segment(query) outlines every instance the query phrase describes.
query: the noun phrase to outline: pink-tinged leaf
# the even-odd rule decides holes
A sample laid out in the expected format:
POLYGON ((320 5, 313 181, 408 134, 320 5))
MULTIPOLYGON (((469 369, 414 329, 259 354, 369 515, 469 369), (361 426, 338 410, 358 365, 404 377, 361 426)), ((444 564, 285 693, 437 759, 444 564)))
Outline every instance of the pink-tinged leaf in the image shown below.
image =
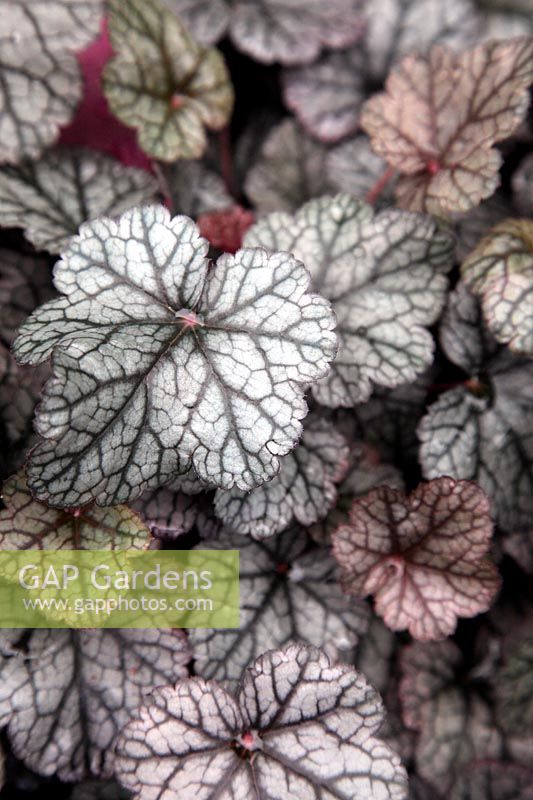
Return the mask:
POLYGON ((243 236, 254 221, 254 213, 237 205, 228 209, 209 212, 201 215, 197 221, 201 235, 205 237, 213 247, 223 252, 234 253, 242 246, 243 236))
POLYGON ((449 796, 449 800, 533 800, 533 771, 520 765, 514 764, 508 762, 487 760, 474 762, 466 768, 458 777, 454 784, 449 796))
POLYGON ((452 634, 455 629, 458 617, 472 617, 488 609, 500 586, 500 579, 497 571, 486 555, 491 543, 492 525, 488 499, 482 490, 472 483, 444 477, 421 485, 408 497, 390 487, 381 487, 354 501, 350 514, 350 523, 339 528, 333 535, 333 552, 342 568, 341 582, 345 591, 357 597, 373 595, 376 611, 393 631, 408 629, 414 638, 422 640, 437 640, 452 634))
POLYGON ((124 727, 117 744, 116 777, 139 800, 179 798, 183 800, 284 800, 288 799, 339 800, 403 800, 407 797, 406 775, 397 755, 376 736, 383 721, 383 708, 380 698, 363 677, 349 666, 332 663, 324 652, 295 643, 285 649, 266 652, 245 670, 236 697, 229 693, 218 682, 194 678, 154 690, 146 704, 139 709, 138 717, 124 727))
POLYGON ((361 125, 371 138, 374 150, 403 175, 397 186, 397 197, 400 207, 443 215, 471 208, 493 193, 499 183, 498 172, 502 158, 492 145, 510 136, 524 118, 529 102, 528 87, 533 79, 533 37, 520 37, 515 39, 489 42, 458 55, 443 47, 434 47, 428 55, 408 55, 390 74, 384 92, 368 100, 362 111, 361 125))
POLYGON ((354 132, 358 124, 360 110, 364 96, 363 55, 358 49, 338 52, 327 52, 314 64, 287 70, 283 77, 283 92, 286 105, 294 112, 305 129, 312 135, 325 142, 335 142, 354 132))
POLYGON ((7 731, 14 753, 31 769, 42 775, 57 775, 61 780, 74 781, 90 776, 109 777, 113 774, 114 744, 117 735, 154 685, 161 685, 186 675, 190 653, 184 633, 178 630, 81 630, 41 629, 30 632, 17 631, 26 639, 25 643, 1 664, 0 697, 0 718, 7 731))
POLYGON ((463 768, 475 759, 498 758, 502 755, 502 738, 494 719, 493 712, 483 696, 483 684, 466 671, 458 646, 450 641, 433 643, 415 643, 404 648, 400 662, 402 677, 400 683, 400 694, 405 725, 419 732, 415 755, 415 763, 418 775, 430 783, 436 794, 446 797, 451 784, 463 768))
POLYGON ((103 19, 100 36, 77 55, 83 77, 84 89, 82 100, 72 120, 61 131, 58 144, 67 146, 86 147, 104 152, 114 157, 125 165, 151 171, 151 161, 138 145, 134 131, 126 126, 110 113, 106 98, 103 93, 101 79, 104 66, 111 59, 113 54, 107 30, 107 21, 103 19))

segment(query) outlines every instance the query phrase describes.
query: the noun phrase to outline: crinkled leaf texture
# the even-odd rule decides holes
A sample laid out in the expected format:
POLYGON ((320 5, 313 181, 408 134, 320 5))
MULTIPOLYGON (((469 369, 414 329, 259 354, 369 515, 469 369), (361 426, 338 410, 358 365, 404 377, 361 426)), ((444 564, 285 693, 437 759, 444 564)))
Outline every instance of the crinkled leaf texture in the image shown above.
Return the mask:
POLYGON ((419 732, 415 756, 416 769, 419 775, 430 783, 435 792, 446 795, 455 777, 460 774, 462 768, 477 759, 498 759, 502 754, 502 737, 494 720, 492 711, 481 692, 477 691, 475 680, 465 678, 460 650, 454 642, 447 641, 429 644, 416 643, 404 648, 401 657, 402 677, 400 687, 404 723, 419 732))
POLYGON ((215 496, 215 513, 232 532, 249 535, 256 539, 261 539, 282 531, 294 520, 306 527, 323 518, 335 503, 337 498, 336 484, 342 480, 348 467, 348 447, 344 438, 330 423, 316 416, 312 416, 306 420, 304 433, 300 444, 282 459, 279 475, 248 494, 237 489, 229 491, 218 490, 215 496))
POLYGON ((69 237, 77 233, 79 226, 84 222, 102 215, 116 216, 133 206, 152 200, 157 192, 157 181, 145 171, 126 167, 114 159, 95 151, 68 149, 57 149, 47 153, 37 162, 26 161, 17 167, 6 166, 0 170, 0 219, 3 227, 19 227, 24 229, 25 236, 36 248, 58 253, 67 244, 69 237))
POLYGON ((88 775, 111 777, 113 770, 115 737, 154 685, 160 685, 185 675, 189 652, 184 633, 178 630, 52 630, 40 629, 32 632, 25 649, 2 661, 0 687, 0 721, 5 725, 14 753, 31 769, 43 775, 57 774, 60 779, 67 781, 79 780, 88 775))
POLYGON ((273 128, 263 142, 259 156, 247 174, 245 181, 245 192, 258 212, 287 211, 295 211, 304 203, 316 196, 328 193, 333 188, 326 173, 326 163, 327 151, 325 147, 311 139, 294 119, 289 118, 273 128))
POLYGON ((140 147, 149 155, 160 160, 170 162, 180 158, 199 159, 206 147, 206 128, 218 130, 227 123, 233 107, 233 91, 223 57, 215 48, 204 49, 193 40, 180 20, 161 0, 109 0, 109 30, 112 44, 117 55, 105 68, 103 74, 104 91, 112 112, 126 124, 137 129, 140 147))
POLYGON ((240 549, 240 603, 241 623, 239 628, 234 630, 197 629, 189 631, 189 639, 193 648, 196 673, 206 678, 237 681, 247 664, 269 649, 281 648, 295 640, 322 648, 332 657, 346 656, 366 633, 369 619, 368 606, 363 603, 353 603, 343 595, 338 584, 337 564, 326 550, 315 548, 302 530, 290 529, 279 536, 266 542, 243 544, 239 537, 225 532, 214 541, 209 541, 203 546, 209 549, 240 549))
POLYGON ((451 293, 448 307, 443 318, 440 335, 442 346, 451 361, 461 367, 471 378, 461 385, 442 393, 419 424, 418 433, 421 443, 419 456, 424 476, 429 479, 445 475, 476 481, 490 497, 496 519, 505 532, 518 532, 529 530, 533 513, 533 401, 531 395, 531 382, 533 378, 533 359, 521 358, 499 347, 482 324, 480 310, 473 296, 461 284, 451 293))
POLYGON ((338 195, 308 202, 294 215, 275 213, 256 223, 245 235, 245 244, 290 251, 305 263, 311 274, 314 287, 330 300, 336 315, 340 345, 338 355, 328 376, 314 387, 313 392, 318 402, 331 406, 349 406, 367 400, 375 384, 390 387, 413 381, 432 361, 434 346, 432 337, 426 327, 436 321, 445 301, 447 281, 442 273, 452 266, 452 240, 448 232, 440 232, 435 223, 427 217, 393 209, 376 214, 371 206, 348 195, 338 195))
POLYGON ((319 800, 364 798, 368 800, 385 800, 406 797, 406 776, 398 757, 376 737, 383 718, 383 709, 379 696, 361 675, 348 666, 332 664, 324 653, 312 647, 293 645, 284 650, 270 651, 262 656, 245 671, 236 696, 232 696, 218 683, 197 678, 154 690, 149 703, 140 708, 139 717, 124 728, 117 743, 116 776, 140 800, 159 796, 178 797, 182 800, 240 800, 253 797, 259 800, 284 800, 288 797, 319 800))
POLYGON ((78 506, 93 500, 105 506, 132 499, 146 488, 164 485, 193 464, 200 478, 221 487, 249 489, 273 477, 279 469, 278 456, 288 453, 301 433, 301 420, 307 411, 302 388, 325 374, 336 350, 335 320, 328 302, 309 292, 309 275, 301 263, 287 253, 270 253, 262 249, 243 249, 233 256, 223 255, 211 270, 206 257, 208 246, 189 217, 173 217, 161 205, 127 211, 118 221, 104 218, 83 225, 55 268, 55 285, 65 295, 37 310, 22 328, 13 350, 23 363, 38 363, 53 354, 53 378, 48 383, 37 414, 37 427, 44 440, 32 453, 28 471, 29 484, 36 496, 58 506, 78 506))
POLYGON ((69 121, 82 94, 82 85, 78 62, 71 51, 83 46, 97 35, 103 8, 102 0, 0 0, 0 17, 2 21, 0 40, 0 162, 15 163, 24 157, 36 157, 56 139, 60 126, 69 121))
POLYGON ((341 583, 345 591, 357 597, 373 595, 376 611, 393 631, 408 629, 414 639, 435 641, 454 633, 458 617, 472 617, 488 609, 500 586, 499 574, 486 555, 491 543, 492 525, 488 500, 480 488, 472 483, 444 477, 419 486, 409 497, 389 487, 381 487, 354 501, 348 525, 341 526, 333 535, 333 553, 341 567, 341 583))
POLYGON ((364 95, 363 55, 358 49, 338 52, 326 52, 316 63, 286 71, 283 77, 283 92, 286 105, 293 111, 310 134, 325 142, 335 142, 354 132, 358 124, 359 114, 364 95))
POLYGON ((480 298, 484 317, 489 328, 499 342, 509 345, 512 350, 533 356, 533 221, 508 219, 493 228, 468 257, 461 267, 462 278, 471 291, 480 298))
POLYGON ((98 550, 131 549, 147 549, 150 542, 150 532, 138 515, 124 505, 105 508, 94 506, 70 511, 51 508, 33 499, 27 487, 23 472, 19 473, 4 483, 2 489, 2 497, 5 507, 0 513, 0 550, 24 550, 94 549, 98 550))
POLYGON ((309 63, 315 60, 323 47, 343 48, 357 41, 361 35, 364 23, 360 0, 330 0, 326 3, 321 0, 233 0, 230 34, 235 46, 256 60, 265 63, 281 62, 286 65, 309 63))
POLYGON ((499 182, 498 172, 502 162, 501 156, 491 145, 510 136, 524 118, 529 102, 528 87, 533 79, 533 37, 520 37, 510 40, 490 41, 458 55, 444 47, 437 46, 427 55, 409 55, 390 73, 384 93, 372 97, 363 108, 361 124, 370 137, 375 151, 403 174, 396 188, 398 202, 403 208, 443 215, 471 208, 493 193, 499 182))

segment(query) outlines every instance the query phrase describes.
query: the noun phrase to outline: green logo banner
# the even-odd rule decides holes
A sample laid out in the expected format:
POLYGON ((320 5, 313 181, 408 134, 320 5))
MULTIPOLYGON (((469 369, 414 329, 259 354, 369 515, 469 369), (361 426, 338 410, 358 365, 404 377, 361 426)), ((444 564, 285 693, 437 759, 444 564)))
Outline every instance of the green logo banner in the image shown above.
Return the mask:
POLYGON ((239 552, 235 550, 152 551, 26 550, 26 551, 0 551, 0 627, 9 628, 156 628, 171 627, 204 628, 239 628, 239 552))

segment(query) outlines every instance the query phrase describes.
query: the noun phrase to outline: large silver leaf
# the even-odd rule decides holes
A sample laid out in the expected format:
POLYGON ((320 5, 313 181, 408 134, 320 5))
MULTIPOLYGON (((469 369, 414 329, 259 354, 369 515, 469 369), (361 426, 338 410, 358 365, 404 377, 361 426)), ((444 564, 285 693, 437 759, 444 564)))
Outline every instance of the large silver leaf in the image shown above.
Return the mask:
POLYGON ((319 403, 331 406, 348 406, 367 400, 375 385, 393 387, 413 381, 432 361, 434 345, 427 327, 437 319, 445 301, 447 281, 442 273, 452 266, 452 238, 427 217, 392 209, 376 214, 371 206, 347 194, 310 201, 294 215, 283 213, 270 215, 250 228, 244 239, 246 245, 288 250, 304 262, 311 273, 314 287, 331 300, 336 315, 340 344, 339 352, 330 374, 312 389, 319 403))
POLYGON ((307 412, 302 387, 324 375, 335 352, 334 317, 328 302, 309 292, 309 276, 303 265, 287 253, 269 253, 261 249, 242 249, 235 256, 223 255, 208 273, 207 241, 200 237, 196 225, 186 216, 171 218, 165 207, 153 206, 127 212, 117 221, 105 218, 83 225, 55 269, 55 283, 64 296, 42 307, 25 323, 15 344, 15 354, 24 363, 38 363, 53 354, 54 378, 47 384, 37 417, 38 431, 45 439, 32 454, 28 473, 30 486, 37 496, 59 506, 77 506, 95 499, 104 506, 133 499, 144 489, 162 485, 193 465, 201 479, 223 488, 250 489, 277 474, 280 456, 288 453, 301 433, 301 420, 307 412))
POLYGON ((306 527, 323 518, 335 503, 337 498, 336 484, 342 480, 348 466, 348 448, 345 440, 332 424, 317 417, 311 417, 306 420, 304 433, 300 444, 282 459, 279 474, 269 482, 247 494, 235 488, 229 491, 218 490, 215 496, 215 513, 232 532, 249 535, 256 539, 262 539, 282 531, 294 520, 306 527))
POLYGON ((106 65, 103 75, 104 92, 112 112, 125 124, 137 129, 140 147, 150 156, 159 160, 171 162, 179 158, 200 158, 207 144, 205 128, 218 130, 227 123, 233 107, 233 91, 222 54, 214 48, 203 48, 194 41, 178 17, 160 0, 109 0, 109 29, 111 42, 117 56, 106 65))
POLYGON ((103 8, 102 0, 0 0, 0 16, 2 23, 0 34, 0 161, 15 163, 25 156, 36 157, 55 140, 60 126, 69 121, 82 94, 81 76, 76 58, 70 51, 78 49, 95 37, 98 31, 103 8))
POLYGON ((347 654, 366 632, 369 617, 367 604, 352 602, 344 596, 338 584, 336 564, 326 550, 314 547, 304 532, 291 529, 270 541, 258 543, 244 543, 237 535, 225 533, 214 541, 209 541, 203 546, 212 549, 240 549, 240 628, 235 630, 196 629, 188 632, 195 660, 195 670, 201 677, 237 681, 244 667, 266 650, 282 647, 293 641, 300 641, 323 648, 333 657, 347 654))
POLYGON ((23 227, 27 239, 37 248, 57 253, 66 245, 70 236, 75 234, 82 223, 102 215, 116 216, 131 207, 153 199, 157 190, 157 181, 147 172, 125 166, 106 155, 93 151, 59 149, 48 152, 39 162, 26 161, 17 167, 7 166, 0 170, 0 211, 2 227, 23 227))
POLYGON ((308 63, 313 62, 323 47, 341 48, 358 41, 363 29, 363 18, 360 0, 330 0, 326 3, 321 0, 233 0, 230 24, 230 34, 236 46, 256 60, 265 63, 280 62, 287 65, 308 63))
POLYGON ((185 675, 189 654, 184 634, 177 630, 52 630, 40 629, 32 632, 24 650, 19 651, 3 664, 0 686, 0 718, 4 724, 8 723, 7 732, 14 752, 28 767, 43 775, 57 774, 62 780, 79 780, 86 775, 109 777, 113 771, 115 737, 153 686, 163 684, 185 675))
POLYGON ((326 173, 326 163, 327 151, 324 146, 312 140, 294 119, 287 119, 271 130, 263 143, 259 156, 247 174, 245 181, 245 191, 258 212, 287 211, 295 211, 304 203, 312 198, 330 192, 333 186, 326 173))
POLYGON ((116 778, 140 800, 162 797, 178 797, 182 800, 285 800, 289 797, 310 800, 400 800, 407 797, 406 775, 398 757, 376 737, 383 719, 383 708, 379 696, 369 685, 364 677, 346 665, 335 665, 319 649, 294 644, 284 650, 268 651, 245 671, 237 697, 231 695, 216 682, 195 678, 155 690, 147 704, 140 708, 138 718, 125 727, 117 741, 116 778))

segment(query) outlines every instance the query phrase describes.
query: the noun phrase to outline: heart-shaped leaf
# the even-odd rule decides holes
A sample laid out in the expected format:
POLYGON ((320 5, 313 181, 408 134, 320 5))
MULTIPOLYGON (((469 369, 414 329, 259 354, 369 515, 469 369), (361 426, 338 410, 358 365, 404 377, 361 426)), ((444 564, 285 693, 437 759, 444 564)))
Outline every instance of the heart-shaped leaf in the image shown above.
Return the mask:
POLYGON ((364 21, 360 0, 329 0, 328 4, 320 0, 233 0, 229 34, 236 46, 256 60, 265 63, 280 62, 287 65, 309 63, 315 60, 323 47, 342 48, 354 43, 361 37, 364 21))
POLYGON ((157 190, 157 182, 147 172, 126 167, 109 157, 95 151, 60 149, 47 152, 39 162, 24 162, 18 167, 5 167, 0 170, 0 218, 3 227, 23 227, 27 239, 37 248, 57 253, 67 244, 69 237, 76 234, 81 223, 105 214, 115 216, 133 206, 153 199, 157 190))
POLYGON ((439 231, 435 223, 428 218, 393 209, 375 214, 372 207, 346 194, 310 201, 293 216, 286 214, 273 214, 256 223, 245 236, 246 245, 288 250, 304 262, 311 273, 314 287, 331 300, 336 315, 340 344, 338 356, 328 377, 314 388, 314 395, 320 403, 331 406, 349 406, 369 398, 374 384, 391 387, 412 381, 432 362, 433 340, 426 327, 437 319, 445 300, 447 281, 442 273, 452 265, 452 240, 447 233, 439 231))
POLYGON ((253 797, 259 800, 286 800, 288 793, 299 798, 351 800, 355 797, 384 800, 406 798, 406 777, 398 757, 376 737, 383 718, 381 699, 361 675, 348 666, 332 664, 325 654, 311 647, 292 645, 285 650, 269 651, 245 670, 237 697, 232 696, 216 682, 194 678, 154 690, 149 703, 140 708, 139 717, 124 728, 117 743, 116 773, 120 782, 140 799, 165 792, 186 800, 213 800, 217 797, 232 800, 253 797))
POLYGON ((334 317, 328 302, 308 292, 309 276, 302 264, 288 254, 248 248, 222 257, 208 273, 207 244, 189 217, 171 217, 165 208, 154 206, 127 212, 116 222, 106 217, 83 226, 55 267, 55 284, 64 296, 40 308, 23 327, 13 349, 23 363, 38 363, 53 353, 54 378, 47 384, 37 417, 38 430, 45 439, 32 454, 28 472, 29 484, 36 496, 58 506, 78 506, 94 500, 103 506, 131 500, 146 488, 164 485, 193 464, 201 479, 223 488, 250 489, 277 474, 280 456, 286 454, 298 439, 306 409, 302 387, 324 375, 335 352, 334 317))
POLYGON ((56 139, 60 126, 69 121, 82 94, 81 76, 75 56, 70 52, 86 44, 97 34, 102 13, 102 0, 0 0, 0 16, 3 24, 0 33, 0 109, 0 162, 16 163, 23 157, 36 157, 56 139))
POLYGON ((206 147, 206 128, 218 130, 227 123, 233 107, 233 91, 223 57, 216 49, 200 47, 190 36, 178 17, 160 0, 109 0, 109 29, 112 46, 117 55, 105 68, 103 74, 104 91, 112 112, 127 125, 137 129, 140 147, 149 155, 163 161, 173 161, 178 158, 200 158, 206 147))
POLYGON ((363 58, 359 49, 339 52, 327 52, 314 64, 287 70, 283 77, 283 91, 286 104, 296 115, 306 130, 312 135, 325 142, 335 142, 353 132, 357 128, 360 109, 364 97, 363 74, 363 58))
POLYGON ((461 769, 474 760, 501 757, 502 739, 494 720, 492 711, 475 681, 466 677, 460 651, 455 643, 448 641, 428 644, 415 643, 403 649, 401 660, 402 676, 400 690, 405 724, 419 732, 415 758, 417 771, 422 778, 426 779, 437 793, 446 792, 461 769))
POLYGON ((386 91, 369 99, 362 110, 361 125, 370 137, 375 151, 403 174, 397 185, 397 199, 401 207, 443 215, 469 209, 493 193, 499 182, 498 172, 503 159, 491 145, 510 136, 524 118, 529 100, 527 88, 533 79, 533 38, 520 37, 516 39, 484 43, 459 55, 444 47, 434 47, 428 55, 408 55, 392 72, 387 80, 386 91))
POLYGON ((481 299, 484 317, 489 328, 499 342, 506 344, 515 351, 533 355, 533 221, 523 220, 507 220, 494 227, 468 257, 461 267, 461 275, 468 288, 481 299))
POLYGON ((327 152, 323 146, 311 139, 293 119, 287 119, 274 128, 268 135, 264 141, 258 158, 246 175, 245 184, 246 193, 258 212, 285 211, 295 211, 304 203, 313 197, 328 193, 333 187, 327 176, 325 167, 327 152))
POLYGON ((41 549, 45 550, 80 549, 112 550, 117 549, 147 549, 150 542, 150 532, 137 514, 125 506, 116 506, 109 508, 93 506, 70 511, 51 508, 33 499, 27 487, 24 474, 20 472, 4 483, 2 489, 2 497, 5 507, 0 513, 0 549, 7 550, 41 549))
POLYGON ((350 523, 339 528, 333 535, 333 552, 341 567, 341 583, 345 591, 357 597, 373 595, 376 611, 393 631, 408 629, 414 638, 422 640, 440 639, 454 633, 458 617, 472 617, 488 609, 500 586, 499 574, 486 555, 491 543, 492 525, 488 500, 482 491, 473 483, 441 478, 419 486, 408 498, 390 487, 381 487, 354 501, 350 514, 350 523))
POLYGON ((325 516, 337 499, 336 484, 342 480, 348 467, 348 448, 344 439, 330 423, 317 417, 310 417, 306 422, 304 433, 300 444, 283 458, 279 474, 269 482, 249 493, 234 489, 228 492, 218 490, 215 496, 215 512, 225 525, 234 532, 249 535, 256 539, 263 539, 283 530, 294 520, 304 526, 308 526, 325 516))
POLYGON ((204 545, 210 549, 240 549, 240 600, 241 622, 239 629, 233 630, 196 629, 189 632, 197 674, 207 678, 237 681, 246 665, 266 650, 280 648, 295 640, 323 648, 333 657, 351 650, 366 632, 369 618, 368 607, 362 603, 352 603, 342 593, 338 584, 336 564, 326 550, 315 548, 303 531, 289 530, 267 542, 243 544, 241 539, 233 534, 225 533, 204 545))
POLYGON ((441 342, 449 358, 471 376, 463 384, 442 393, 419 424, 418 433, 421 442, 420 459, 424 477, 433 478, 443 475, 476 481, 490 497, 497 520, 505 531, 518 532, 530 528, 533 511, 533 405, 530 388, 533 377, 533 359, 526 359, 501 350, 480 323, 480 313, 475 298, 460 284, 453 293, 441 327, 441 342))
POLYGON ((185 635, 179 630, 52 630, 40 629, 32 632, 22 649, 3 663, 0 684, 0 718, 7 731, 14 753, 31 769, 43 775, 57 774, 63 781, 79 780, 87 775, 110 777, 113 771, 115 737, 152 687, 186 675, 186 665, 190 657, 185 635))

